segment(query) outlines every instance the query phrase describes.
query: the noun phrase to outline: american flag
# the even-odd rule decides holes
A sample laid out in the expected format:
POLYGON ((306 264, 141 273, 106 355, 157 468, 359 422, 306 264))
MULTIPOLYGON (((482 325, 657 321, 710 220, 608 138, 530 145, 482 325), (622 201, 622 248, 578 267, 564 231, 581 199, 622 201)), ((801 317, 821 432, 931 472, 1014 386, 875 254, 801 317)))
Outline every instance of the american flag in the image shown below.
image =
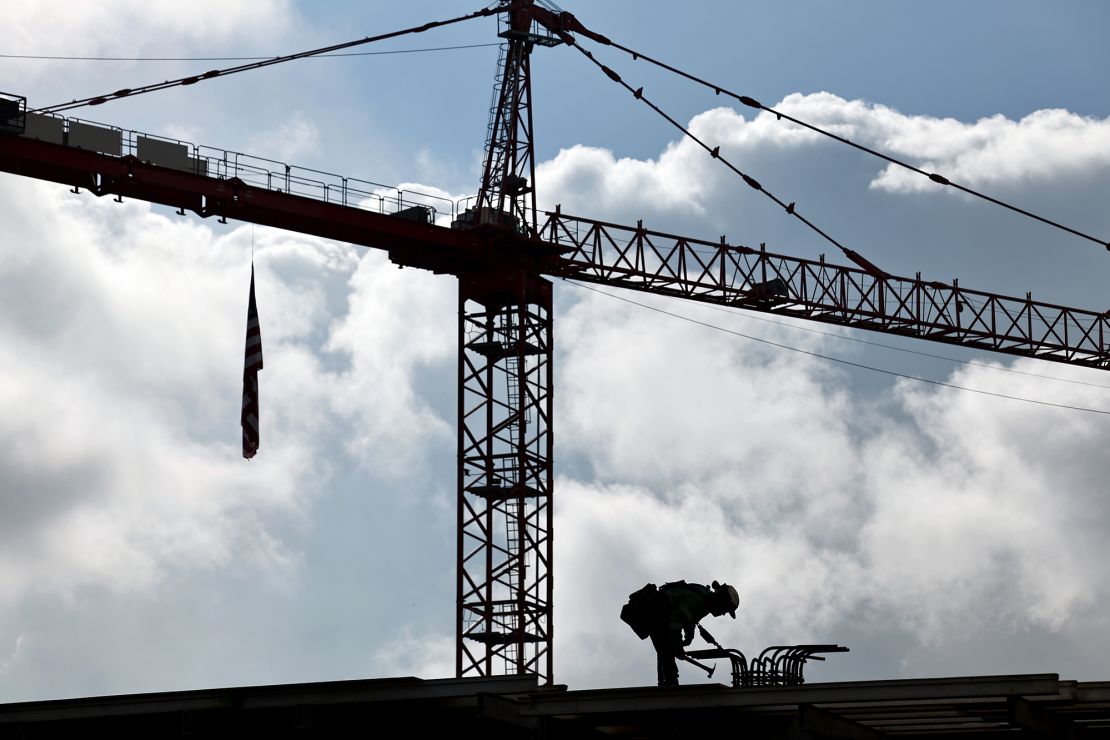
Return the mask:
POLYGON ((259 410, 258 371, 263 368, 262 348, 255 296, 253 261, 252 266, 247 320, 241 420, 242 432, 242 454, 245 459, 253 458, 259 447, 259 410))

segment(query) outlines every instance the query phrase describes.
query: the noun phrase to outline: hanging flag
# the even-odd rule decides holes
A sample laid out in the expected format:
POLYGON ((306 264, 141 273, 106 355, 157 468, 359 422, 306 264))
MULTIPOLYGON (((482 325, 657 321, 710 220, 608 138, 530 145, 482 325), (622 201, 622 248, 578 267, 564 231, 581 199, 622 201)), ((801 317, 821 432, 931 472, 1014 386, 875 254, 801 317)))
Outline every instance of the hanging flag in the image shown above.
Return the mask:
POLYGON ((253 259, 252 266, 247 320, 241 420, 242 432, 242 454, 245 459, 253 458, 259 447, 259 408, 258 371, 263 368, 262 348, 255 296, 253 259))

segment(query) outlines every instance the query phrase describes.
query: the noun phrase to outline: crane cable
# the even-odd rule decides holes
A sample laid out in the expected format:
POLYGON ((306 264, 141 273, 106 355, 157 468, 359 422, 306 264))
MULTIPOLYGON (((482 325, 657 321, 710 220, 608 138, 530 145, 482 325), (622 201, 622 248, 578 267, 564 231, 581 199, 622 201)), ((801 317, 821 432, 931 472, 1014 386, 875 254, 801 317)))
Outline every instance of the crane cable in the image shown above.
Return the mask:
POLYGON ((660 308, 592 287, 576 280, 571 279, 566 281, 575 286, 661 314, 753 341, 820 359, 891 376, 946 388, 998 398, 1075 411, 1105 415, 1110 415, 1110 410, 1099 409, 1052 402, 972 388, 955 384, 893 371, 807 350, 729 329, 704 321, 660 308))
POLYGON ((848 145, 859 150, 926 177, 935 183, 947 186, 1002 207, 1097 244, 1110 250, 1110 241, 1096 237, 952 181, 941 174, 928 172, 913 165, 840 136, 834 133, 765 105, 752 97, 734 92, 615 42, 606 38, 609 45, 630 55, 633 60, 643 60, 713 90, 718 95, 725 95, 735 99, 747 106, 774 114, 778 120, 784 119, 814 132, 848 145))
MULTIPOLYGON (((43 55, 9 54, 0 54, 0 59, 19 59, 24 60, 122 62, 183 62, 206 61, 257 61, 274 59, 274 56, 195 57, 106 57, 43 55)), ((400 49, 372 52, 360 52, 317 54, 310 58, 331 58, 373 56, 407 54, 492 47, 502 45, 499 43, 470 44, 410 49, 400 49)))
POLYGON ((866 272, 879 279, 889 277, 889 274, 877 267, 853 250, 845 246, 796 210, 795 202, 787 203, 766 189, 755 179, 741 170, 720 154, 720 146, 711 147, 700 138, 664 111, 644 95, 642 87, 635 89, 621 78, 617 72, 596 59, 590 51, 585 49, 570 34, 564 34, 564 40, 579 51, 613 81, 622 86, 681 132, 700 146, 714 158, 744 180, 747 185, 763 194, 826 240, 838 248, 851 260, 862 267, 866 272))
POLYGON ((498 10, 494 8, 486 8, 453 19, 429 22, 424 24, 396 31, 293 54, 271 58, 261 61, 206 72, 199 74, 134 88, 126 88, 107 94, 90 97, 36 109, 30 112, 39 114, 50 113, 57 113, 82 107, 99 105, 109 101, 179 86, 191 85, 206 80, 304 58, 311 57, 374 42, 393 38, 412 33, 419 33, 438 27, 449 25, 479 17, 484 17, 496 14, 498 10))

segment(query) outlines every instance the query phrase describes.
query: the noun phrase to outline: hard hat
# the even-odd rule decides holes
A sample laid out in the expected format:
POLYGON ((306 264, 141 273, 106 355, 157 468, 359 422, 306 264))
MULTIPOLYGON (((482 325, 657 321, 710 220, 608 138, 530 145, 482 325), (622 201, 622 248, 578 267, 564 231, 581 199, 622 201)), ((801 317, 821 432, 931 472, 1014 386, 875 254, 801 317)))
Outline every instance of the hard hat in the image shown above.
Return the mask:
POLYGON ((713 581, 712 586, 718 596, 728 603, 727 611, 730 616, 735 619, 735 612, 739 605, 739 596, 737 590, 730 585, 720 583, 713 581))
POLYGON ((725 584, 722 589, 727 592, 729 602, 731 606, 729 610, 730 616, 735 619, 735 612, 739 605, 739 596, 737 591, 733 586, 725 584))

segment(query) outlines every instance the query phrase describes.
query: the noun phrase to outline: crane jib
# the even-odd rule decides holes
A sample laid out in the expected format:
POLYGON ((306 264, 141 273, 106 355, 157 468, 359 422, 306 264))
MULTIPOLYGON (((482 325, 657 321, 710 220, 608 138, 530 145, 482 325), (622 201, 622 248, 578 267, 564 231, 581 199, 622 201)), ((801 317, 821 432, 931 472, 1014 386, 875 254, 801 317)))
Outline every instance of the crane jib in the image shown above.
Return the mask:
MULTIPOLYGON (((373 212, 352 203, 353 195, 324 192, 321 199, 289 192, 288 181, 279 177, 251 183, 249 177, 213 177, 142 161, 132 156, 115 156, 18 135, 0 135, 0 171, 57 182, 94 192, 141 199, 210 216, 234 218, 391 251, 395 263, 451 274, 484 255, 545 274, 887 333, 1094 368, 1110 369, 1110 315, 1098 312, 964 288, 956 284, 894 276, 880 277, 860 269, 565 214, 558 210, 542 213, 539 242, 495 228, 467 232, 391 216, 399 211, 428 208, 399 198, 373 212)), ((204 164, 202 171, 217 171, 215 164, 204 164)))

